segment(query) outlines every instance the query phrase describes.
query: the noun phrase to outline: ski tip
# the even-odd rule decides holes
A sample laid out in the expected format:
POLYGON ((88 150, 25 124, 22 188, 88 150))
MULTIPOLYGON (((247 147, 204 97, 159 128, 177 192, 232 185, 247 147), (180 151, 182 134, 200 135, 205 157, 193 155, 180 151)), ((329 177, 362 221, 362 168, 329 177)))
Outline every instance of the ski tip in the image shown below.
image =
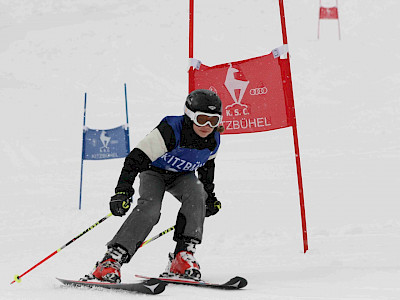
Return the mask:
POLYGON ((146 294, 158 294, 162 293, 165 289, 167 283, 162 281, 155 278, 148 279, 142 282, 132 283, 119 283, 99 282, 95 282, 85 281, 87 282, 80 281, 68 280, 59 278, 55 278, 64 284, 73 286, 78 287, 98 287, 107 289, 122 290, 130 291, 135 292, 146 294))
POLYGON ((145 281, 141 283, 153 293, 154 294, 159 294, 163 292, 168 284, 168 283, 155 278, 152 278, 145 281))
POLYGON ((77 285, 79 282, 79 280, 70 280, 56 277, 56 279, 60 282, 65 285, 77 285))
POLYGON ((244 287, 247 286, 248 283, 246 279, 242 277, 238 276, 236 276, 228 281, 228 282, 223 285, 226 286, 231 286, 239 289, 244 287))

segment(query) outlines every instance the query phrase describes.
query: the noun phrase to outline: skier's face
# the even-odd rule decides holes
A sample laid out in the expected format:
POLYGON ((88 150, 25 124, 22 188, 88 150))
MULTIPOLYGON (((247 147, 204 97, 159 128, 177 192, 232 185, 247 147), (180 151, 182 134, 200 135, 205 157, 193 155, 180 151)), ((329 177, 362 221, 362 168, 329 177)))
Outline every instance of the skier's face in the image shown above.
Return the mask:
POLYGON ((214 128, 210 127, 208 124, 204 126, 200 127, 193 123, 193 129, 197 135, 198 135, 202 138, 204 138, 206 137, 213 132, 214 128))

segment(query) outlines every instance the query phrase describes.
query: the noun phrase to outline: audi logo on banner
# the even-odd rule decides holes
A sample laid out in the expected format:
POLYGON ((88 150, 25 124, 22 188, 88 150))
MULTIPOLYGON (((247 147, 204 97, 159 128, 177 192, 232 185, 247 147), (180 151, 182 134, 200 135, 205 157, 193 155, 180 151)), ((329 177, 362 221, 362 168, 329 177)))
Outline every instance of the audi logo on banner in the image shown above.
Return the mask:
POLYGON ((254 96, 257 95, 263 95, 267 94, 268 90, 266 87, 261 87, 263 88, 256 88, 250 89, 250 95, 254 96))

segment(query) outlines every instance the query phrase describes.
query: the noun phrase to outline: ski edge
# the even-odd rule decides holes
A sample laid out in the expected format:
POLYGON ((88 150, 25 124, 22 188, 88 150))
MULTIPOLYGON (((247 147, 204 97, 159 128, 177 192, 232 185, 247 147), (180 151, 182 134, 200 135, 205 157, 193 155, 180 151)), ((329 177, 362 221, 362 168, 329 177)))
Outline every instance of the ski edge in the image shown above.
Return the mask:
POLYGON ((168 283, 175 284, 188 285, 200 287, 212 288, 230 290, 237 290, 245 287, 248 283, 246 279, 242 277, 238 276, 232 278, 226 282, 222 284, 206 282, 207 281, 196 281, 188 279, 176 277, 171 278, 167 277, 152 277, 141 275, 135 275, 136 277, 147 280, 152 279, 156 279, 168 283))
POLYGON ((151 294, 153 295, 162 293, 166 289, 164 288, 169 284, 156 278, 150 278, 144 281, 135 283, 120 283, 118 284, 114 283, 102 282, 84 281, 64 279, 60 278, 55 278, 63 284, 68 286, 79 287, 98 288, 111 289, 125 291, 140 293, 145 294, 151 294))

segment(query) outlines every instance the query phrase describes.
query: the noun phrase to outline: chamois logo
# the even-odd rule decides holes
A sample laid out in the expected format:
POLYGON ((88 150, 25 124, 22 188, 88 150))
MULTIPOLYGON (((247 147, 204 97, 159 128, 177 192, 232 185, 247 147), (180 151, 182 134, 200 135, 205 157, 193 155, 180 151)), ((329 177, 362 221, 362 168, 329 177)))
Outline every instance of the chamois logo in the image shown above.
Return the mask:
POLYGON ((100 141, 101 141, 103 146, 101 147, 100 148, 100 152, 110 152, 110 147, 109 149, 108 145, 111 139, 111 137, 107 136, 107 132, 104 130, 103 130, 100 135, 100 141))
POLYGON ((239 70, 233 67, 231 63, 229 63, 229 67, 227 71, 225 82, 224 84, 231 96, 234 101, 234 103, 232 104, 227 106, 226 109, 230 108, 235 105, 239 105, 243 107, 247 107, 247 105, 241 103, 242 100, 247 88, 249 81, 240 80, 235 78, 235 73, 241 72, 239 70), (236 94, 236 90, 239 90, 239 95, 237 98, 236 94))

